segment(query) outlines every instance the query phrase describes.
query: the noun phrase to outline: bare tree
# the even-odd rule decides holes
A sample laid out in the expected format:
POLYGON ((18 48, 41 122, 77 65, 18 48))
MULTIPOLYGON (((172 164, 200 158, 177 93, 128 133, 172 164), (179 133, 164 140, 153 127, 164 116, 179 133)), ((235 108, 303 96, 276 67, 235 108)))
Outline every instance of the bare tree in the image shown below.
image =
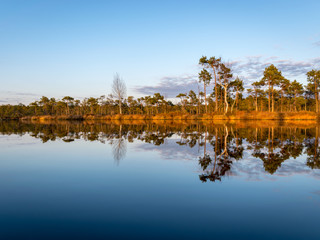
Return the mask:
POLYGON ((112 87, 112 91, 114 96, 118 102, 119 106, 119 111, 121 115, 122 113, 122 98, 123 100, 126 96, 126 86, 124 81, 120 77, 118 73, 115 74, 112 87))

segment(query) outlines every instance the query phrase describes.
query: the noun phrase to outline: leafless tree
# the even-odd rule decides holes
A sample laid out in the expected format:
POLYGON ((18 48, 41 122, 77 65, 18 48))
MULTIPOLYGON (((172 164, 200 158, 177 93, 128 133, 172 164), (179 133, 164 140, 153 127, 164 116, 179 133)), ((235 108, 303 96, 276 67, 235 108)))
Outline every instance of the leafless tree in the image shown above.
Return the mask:
POLYGON ((126 86, 124 81, 120 77, 118 73, 115 74, 112 87, 112 91, 114 96, 118 102, 119 106, 119 111, 121 115, 122 113, 122 101, 126 96, 126 86))

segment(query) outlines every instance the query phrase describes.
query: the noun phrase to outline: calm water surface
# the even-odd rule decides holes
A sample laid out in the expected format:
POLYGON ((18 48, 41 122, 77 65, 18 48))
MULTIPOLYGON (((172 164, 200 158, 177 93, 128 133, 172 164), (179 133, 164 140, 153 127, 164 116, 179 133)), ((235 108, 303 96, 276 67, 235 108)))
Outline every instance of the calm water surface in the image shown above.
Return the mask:
POLYGON ((87 123, 25 124, 17 122, 0 122, 0 239, 60 239, 64 238, 91 239, 269 239, 319 239, 320 233, 319 221, 320 217, 320 151, 319 147, 320 125, 314 124, 287 124, 271 122, 216 124, 208 123, 204 124, 190 123, 173 124, 135 123, 91 124, 87 123))

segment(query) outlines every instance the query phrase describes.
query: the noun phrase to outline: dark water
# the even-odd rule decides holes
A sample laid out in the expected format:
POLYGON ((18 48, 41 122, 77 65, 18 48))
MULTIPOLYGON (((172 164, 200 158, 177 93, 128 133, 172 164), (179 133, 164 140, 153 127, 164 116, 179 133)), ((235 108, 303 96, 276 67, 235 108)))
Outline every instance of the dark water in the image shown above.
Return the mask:
POLYGON ((319 239, 320 233, 320 151, 319 147, 320 125, 307 123, 288 124, 269 122, 223 124, 199 124, 195 123, 167 124, 139 124, 84 124, 80 123, 40 124, 24 124, 16 122, 0 122, 0 239, 203 239, 319 239))

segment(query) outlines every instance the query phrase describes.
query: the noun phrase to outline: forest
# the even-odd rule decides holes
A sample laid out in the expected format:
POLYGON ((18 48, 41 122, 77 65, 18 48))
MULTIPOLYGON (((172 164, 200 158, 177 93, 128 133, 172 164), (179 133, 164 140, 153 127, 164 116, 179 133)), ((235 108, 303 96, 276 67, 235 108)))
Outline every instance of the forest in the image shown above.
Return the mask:
POLYGON ((174 102, 165 98, 165 93, 154 93, 153 95, 136 98, 132 96, 127 96, 125 81, 115 74, 112 86, 112 93, 95 98, 91 97, 81 100, 68 96, 59 99, 43 96, 38 100, 26 105, 22 104, 14 105, 0 105, 0 119, 15 119, 45 116, 49 119, 67 119, 100 118, 113 116, 119 119, 130 116, 134 116, 147 118, 161 115, 164 119, 169 116, 183 116, 187 118, 193 116, 231 116, 239 113, 263 116, 274 113, 294 113, 314 116, 319 114, 319 102, 320 70, 313 69, 306 73, 307 85, 304 85, 296 80, 292 80, 285 78, 280 70, 272 64, 265 68, 262 78, 252 83, 250 88, 245 88, 244 80, 233 74, 231 64, 223 62, 221 58, 202 56, 198 62, 202 69, 198 75, 198 89, 191 89, 187 92, 179 93, 176 97, 178 101, 174 102))

